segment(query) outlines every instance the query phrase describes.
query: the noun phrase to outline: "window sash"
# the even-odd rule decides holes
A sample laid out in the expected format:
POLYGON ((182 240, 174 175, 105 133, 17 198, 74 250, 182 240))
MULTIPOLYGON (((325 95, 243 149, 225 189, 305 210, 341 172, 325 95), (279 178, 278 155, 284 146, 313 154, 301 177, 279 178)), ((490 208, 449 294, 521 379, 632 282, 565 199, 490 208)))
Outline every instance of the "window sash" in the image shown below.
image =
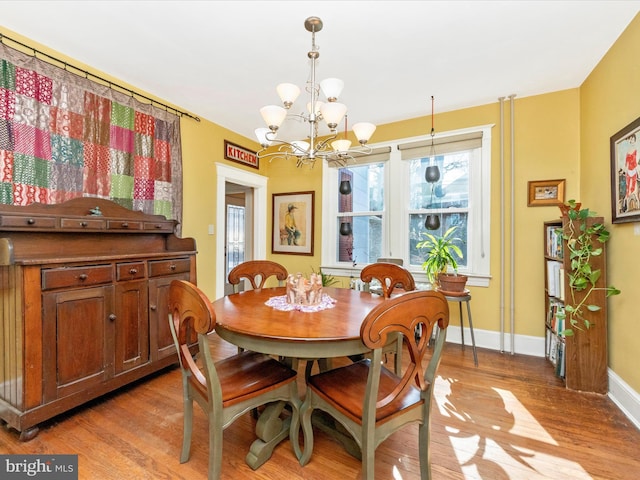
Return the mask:
MULTIPOLYGON (((464 273, 470 275, 469 285, 478 286, 488 286, 490 275, 490 231, 489 227, 491 195, 491 135, 493 123, 444 133, 434 138, 434 143, 442 138, 454 138, 458 140, 474 138, 480 139, 481 146, 476 160, 471 160, 470 169, 469 201, 470 205, 468 225, 469 236, 468 253, 468 266, 464 269, 464 273)), ((409 214, 416 211, 409 209, 409 161, 402 161, 402 151, 409 148, 398 149, 398 145, 408 146, 425 145, 431 146, 431 135, 416 136, 377 144, 372 147, 391 147, 389 163, 385 169, 384 190, 385 206, 383 212, 358 212, 359 215, 382 214, 383 243, 381 256, 402 258, 418 282, 427 282, 422 267, 408 266, 409 252, 409 214), (408 235, 398 235, 404 231, 408 235)), ((338 230, 338 178, 337 169, 326 167, 323 171, 323 196, 328 202, 323 210, 322 269, 330 274, 347 277, 357 275, 363 264, 359 258, 354 266, 338 261, 336 249, 338 230)), ((454 213, 452 209, 446 209, 446 213, 454 213)))

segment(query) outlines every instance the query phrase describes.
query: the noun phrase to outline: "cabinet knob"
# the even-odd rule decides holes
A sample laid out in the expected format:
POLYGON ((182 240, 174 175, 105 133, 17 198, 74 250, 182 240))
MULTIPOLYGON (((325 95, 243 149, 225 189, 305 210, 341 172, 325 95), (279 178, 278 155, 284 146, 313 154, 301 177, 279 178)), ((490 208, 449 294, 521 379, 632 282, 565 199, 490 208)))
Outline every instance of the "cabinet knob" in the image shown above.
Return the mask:
POLYGON ((150 304, 149 306, 150 310, 155 311, 156 311, 157 307, 156 305, 150 304))
POLYGON ((87 227, 88 223, 84 221, 83 220, 80 224, 81 227, 87 227))
POLYGON ((129 224, 125 222, 124 221, 121 225, 122 228, 128 228, 129 224))
POLYGON ((113 314, 110 314, 108 318, 109 318, 109 320, 113 322, 114 321, 117 319, 116 315, 112 313, 113 314))
POLYGON ((31 218, 30 217, 27 221, 27 224, 31 225, 35 224, 35 219, 31 218))
POLYGON ((173 271, 177 269, 175 268, 177 268, 175 264, 171 264, 169 268, 173 271))
POLYGON ((129 272, 132 275, 134 275, 138 273, 138 270, 135 268, 131 268, 129 272))
POLYGON ((83 281, 87 279, 88 277, 88 275, 83 273, 84 274, 80 274, 78 278, 79 278, 79 280, 83 281))

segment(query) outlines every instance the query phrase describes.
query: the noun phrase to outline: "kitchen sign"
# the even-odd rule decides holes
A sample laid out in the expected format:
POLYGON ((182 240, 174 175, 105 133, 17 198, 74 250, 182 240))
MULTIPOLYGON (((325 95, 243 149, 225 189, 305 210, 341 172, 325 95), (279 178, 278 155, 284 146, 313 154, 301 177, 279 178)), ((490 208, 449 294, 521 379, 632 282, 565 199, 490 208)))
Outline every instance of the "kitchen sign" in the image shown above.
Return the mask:
POLYGON ((224 145, 225 150, 224 154, 224 158, 238 163, 250 166, 257 169, 259 168, 259 160, 255 152, 242 147, 225 140, 224 145))

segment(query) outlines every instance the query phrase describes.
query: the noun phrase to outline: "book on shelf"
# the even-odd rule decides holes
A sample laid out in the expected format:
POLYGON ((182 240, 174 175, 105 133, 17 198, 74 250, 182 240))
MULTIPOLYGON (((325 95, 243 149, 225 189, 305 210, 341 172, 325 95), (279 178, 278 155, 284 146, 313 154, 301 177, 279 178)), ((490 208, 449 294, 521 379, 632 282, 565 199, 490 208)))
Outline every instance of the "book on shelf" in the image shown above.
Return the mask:
POLYGON ((564 313, 564 304, 558 300, 554 299, 550 299, 549 304, 549 309, 547 313, 547 324, 549 328, 554 335, 562 336, 562 333, 565 329, 565 324, 564 320, 563 315, 557 315, 564 313))
POLYGON ((563 254, 562 241, 563 241, 561 231, 558 226, 546 226, 546 252, 547 256, 557 258, 562 258, 563 254))
POLYGON ((558 377, 565 377, 565 343, 562 337, 554 334, 550 333, 547 345, 548 352, 546 353, 549 360, 554 367, 555 373, 558 377))
POLYGON ((556 349, 557 347, 556 359, 555 368, 555 372, 556 376, 560 376, 560 371, 562 368, 563 359, 562 358, 562 344, 561 342, 557 342, 556 349))
POLYGON ((561 341, 557 341, 557 346, 556 361, 555 368, 555 372, 558 377, 565 378, 565 362, 564 358, 565 352, 565 343, 561 341))
POLYGON ((558 297, 560 293, 560 285, 564 283, 563 278, 560 277, 560 270, 563 266, 561 262, 554 260, 547 260, 547 281, 548 295, 554 297, 558 297))
POLYGON ((552 334, 551 339, 550 346, 549 359, 551 363, 555 366, 557 365, 557 361, 558 347, 559 340, 557 336, 552 334))

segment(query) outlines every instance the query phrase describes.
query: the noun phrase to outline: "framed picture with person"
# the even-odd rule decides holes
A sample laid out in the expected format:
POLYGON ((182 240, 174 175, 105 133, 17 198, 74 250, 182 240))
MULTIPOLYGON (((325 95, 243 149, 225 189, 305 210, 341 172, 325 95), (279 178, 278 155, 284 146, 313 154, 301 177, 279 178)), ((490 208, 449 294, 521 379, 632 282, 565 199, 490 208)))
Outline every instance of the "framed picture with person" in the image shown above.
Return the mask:
POLYGON ((611 189, 612 223, 636 222, 640 220, 640 168, 638 164, 637 139, 640 135, 640 117, 615 134, 610 138, 611 174, 611 189))
POLYGON ((308 255, 312 257, 314 250, 314 191, 302 192, 278 193, 273 195, 273 212, 272 253, 279 254, 308 255))

